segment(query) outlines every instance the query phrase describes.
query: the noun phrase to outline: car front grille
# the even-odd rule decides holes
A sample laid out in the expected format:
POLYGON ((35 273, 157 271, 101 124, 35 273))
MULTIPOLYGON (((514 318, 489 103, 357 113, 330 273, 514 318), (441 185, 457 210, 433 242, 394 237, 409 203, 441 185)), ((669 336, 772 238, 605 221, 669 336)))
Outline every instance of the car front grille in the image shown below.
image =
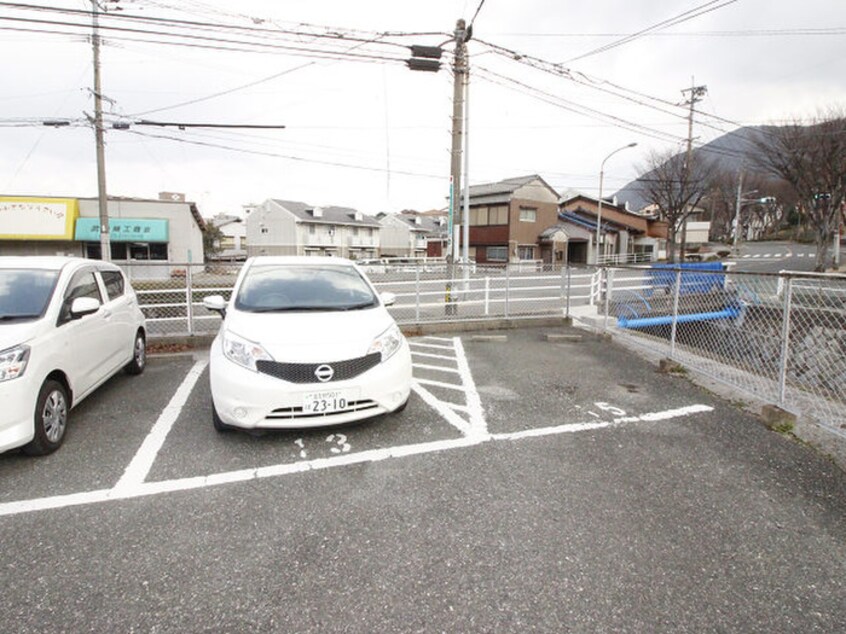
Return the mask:
POLYGON ((304 413, 301 406, 293 407, 277 408, 265 417, 267 421, 314 419, 330 417, 336 415, 360 411, 364 411, 378 408, 378 404, 372 400, 350 401, 343 410, 337 410, 332 412, 316 413, 304 413))
POLYGON ((301 364, 297 363, 286 363, 262 360, 256 362, 256 366, 259 372, 293 383, 305 384, 319 382, 315 374, 317 368, 325 365, 331 367, 334 373, 329 382, 341 381, 357 377, 380 363, 381 353, 372 353, 362 357, 334 362, 301 364))

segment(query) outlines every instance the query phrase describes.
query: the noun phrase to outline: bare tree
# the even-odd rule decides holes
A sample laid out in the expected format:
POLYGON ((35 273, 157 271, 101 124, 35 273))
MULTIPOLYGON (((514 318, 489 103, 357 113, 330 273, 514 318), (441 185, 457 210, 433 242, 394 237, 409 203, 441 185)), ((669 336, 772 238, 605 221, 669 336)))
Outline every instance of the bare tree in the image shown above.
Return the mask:
POLYGON ((824 271, 829 262, 829 254, 833 235, 839 221, 846 194, 846 118, 842 111, 831 110, 806 123, 798 121, 786 126, 765 128, 754 141, 755 150, 750 159, 767 172, 784 180, 792 186, 798 200, 797 208, 815 234, 816 248, 815 271, 824 271))
POLYGON ((656 210, 660 218, 668 223, 668 237, 667 256, 669 261, 673 262, 677 261, 677 247, 679 236, 688 218, 698 207, 709 190, 711 182, 716 172, 715 163, 705 160, 699 152, 693 152, 688 166, 685 154, 675 154, 671 151, 659 152, 652 151, 641 169, 642 195, 656 210))

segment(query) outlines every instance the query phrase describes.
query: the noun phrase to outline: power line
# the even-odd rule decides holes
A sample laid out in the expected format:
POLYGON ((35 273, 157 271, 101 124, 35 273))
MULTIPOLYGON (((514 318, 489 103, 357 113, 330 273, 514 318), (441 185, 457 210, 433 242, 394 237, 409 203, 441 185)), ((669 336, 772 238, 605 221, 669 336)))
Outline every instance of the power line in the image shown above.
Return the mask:
POLYGON ((496 80, 492 80, 490 76, 509 83, 521 89, 524 95, 527 89, 535 98, 572 112, 596 119, 600 119, 611 122, 616 126, 663 141, 678 142, 684 138, 662 131, 653 129, 638 123, 632 122, 617 116, 602 112, 595 109, 572 102, 561 97, 541 90, 523 82, 495 72, 483 67, 477 66, 476 70, 482 72, 482 78, 493 83, 504 85, 496 80))
POLYGON ((485 3, 485 0, 481 0, 472 18, 469 23, 469 26, 471 29, 482 8, 485 3))
POLYGON ((737 2, 737 0, 726 0, 719 4, 722 0, 710 0, 705 3, 667 19, 608 44, 597 48, 575 57, 568 59, 563 63, 569 63, 602 53, 631 42, 653 31, 666 29, 737 2))
MULTIPOLYGON (((299 162, 312 163, 358 170, 384 173, 388 171, 384 168, 372 167, 357 164, 317 160, 271 152, 233 147, 218 143, 190 140, 168 135, 148 133, 130 130, 125 130, 126 133, 145 137, 161 139, 205 147, 210 147, 234 152, 278 158, 299 162)), ((398 170, 391 170, 391 174, 443 180, 444 176, 440 174, 431 174, 398 170)))
MULTIPOLYGON (((223 39, 209 36, 178 34, 123 27, 100 25, 101 30, 161 37, 171 37, 187 40, 192 43, 163 40, 154 40, 150 43, 187 46, 210 49, 234 51, 239 50, 225 46, 220 46, 220 43, 251 47, 259 50, 242 49, 243 52, 284 51, 288 54, 323 59, 345 59, 349 61, 381 61, 405 63, 407 58, 372 54, 344 52, 336 50, 291 46, 271 43, 243 40, 223 39), (202 42, 213 42, 216 44, 203 44, 202 42)), ((4 21, 75 28, 86 30, 91 27, 87 24, 56 20, 45 20, 30 18, 20 18, 0 16, 0 20, 4 21)), ((128 38, 124 38, 130 41, 151 41, 128 38)), ((37 32, 51 32, 46 30, 33 30, 37 32)), ((70 34, 60 30, 60 34, 70 34)))
MULTIPOLYGON (((641 37, 660 37, 669 38, 680 37, 684 38, 693 37, 716 37, 720 38, 741 37, 783 37, 806 36, 835 36, 846 35, 846 27, 827 27, 822 28, 761 29, 697 31, 659 32, 646 33, 641 37)), ((629 34, 620 32, 571 32, 549 33, 525 32, 504 32, 500 33, 490 33, 491 36, 504 37, 539 38, 571 38, 578 39, 608 37, 623 37, 629 34)))

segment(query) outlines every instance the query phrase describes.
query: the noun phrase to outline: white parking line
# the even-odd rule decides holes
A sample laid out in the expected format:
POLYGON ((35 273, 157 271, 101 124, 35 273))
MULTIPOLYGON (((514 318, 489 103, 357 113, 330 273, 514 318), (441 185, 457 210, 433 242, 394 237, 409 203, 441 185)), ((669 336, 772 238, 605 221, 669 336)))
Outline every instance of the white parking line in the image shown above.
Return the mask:
MULTIPOLYGON (((170 492, 184 491, 317 470, 439 452, 478 445, 488 442, 513 441, 534 437, 580 432, 616 426, 634 422, 664 421, 712 411, 712 407, 704 405, 693 405, 686 407, 634 416, 621 417, 609 422, 579 423, 529 430, 507 434, 468 434, 458 439, 422 443, 343 454, 327 458, 218 473, 214 474, 127 486, 108 490, 104 489, 73 494, 4 503, 0 504, 0 516, 8 516, 31 512, 141 497, 170 492)), ((428 392, 418 386, 414 386, 415 391, 428 392)), ((443 403, 437 402, 436 407, 444 408, 443 403)))
POLYGON ((441 366, 436 366, 424 364, 418 364, 414 363, 412 367, 416 368, 444 372, 455 374, 459 374, 459 371, 457 369, 441 366))
POLYGON ((416 378, 415 380, 418 384, 431 386, 441 388, 464 392, 464 387, 460 385, 452 384, 428 379, 416 378))
MULTIPOLYGON (((443 345, 429 344, 411 341, 408 341, 410 345, 424 348, 445 350, 452 351, 454 350, 453 346, 449 345, 443 345)), ((414 353, 413 349, 411 353, 414 353)))
POLYGON ((455 357, 444 355, 435 354, 419 352, 411 350, 411 354, 415 356, 445 360, 456 361, 455 357))
POLYGON ((157 455, 173 425, 178 418, 196 383, 208 363, 208 360, 200 360, 191 368, 180 386, 160 415, 157 421, 115 487, 114 491, 120 491, 132 488, 142 484, 146 478, 155 460, 157 455))

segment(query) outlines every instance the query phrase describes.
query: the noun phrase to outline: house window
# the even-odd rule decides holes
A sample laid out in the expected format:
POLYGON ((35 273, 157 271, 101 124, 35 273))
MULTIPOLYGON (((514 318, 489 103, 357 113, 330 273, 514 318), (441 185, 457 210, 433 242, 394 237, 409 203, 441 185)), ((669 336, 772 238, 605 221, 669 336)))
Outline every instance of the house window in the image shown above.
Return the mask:
POLYGON ((315 225, 314 226, 313 224, 308 226, 308 231, 309 235, 315 235, 315 230, 316 232, 315 225))
POLYGON ((519 259, 524 260, 534 260, 534 246, 518 246, 518 255, 519 259))
POLYGON ((489 208, 488 213, 488 225, 504 225, 508 224, 508 206, 498 206, 489 208))
POLYGON ((359 232, 359 231, 358 227, 353 227, 352 230, 352 235, 354 236, 358 236, 359 232))
POLYGON ((488 246, 486 250, 486 257, 488 261, 507 261, 507 246, 488 246))
POLYGON ((488 207, 479 207, 477 208, 470 208, 470 226, 483 226, 488 224, 488 207))
POLYGON ((534 208, 522 208, 521 206, 520 211, 520 218, 519 218, 521 222, 536 222, 537 218, 537 210, 534 208))

